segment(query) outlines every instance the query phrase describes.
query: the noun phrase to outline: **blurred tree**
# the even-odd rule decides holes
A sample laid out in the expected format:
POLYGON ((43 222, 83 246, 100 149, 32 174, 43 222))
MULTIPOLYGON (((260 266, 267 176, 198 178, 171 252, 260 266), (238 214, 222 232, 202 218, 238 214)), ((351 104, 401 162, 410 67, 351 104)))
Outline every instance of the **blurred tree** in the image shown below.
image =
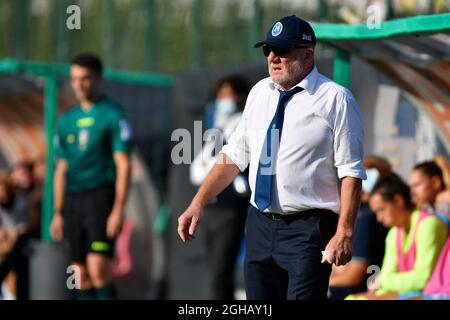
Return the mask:
POLYGON ((0 31, 1 29, 0 36, 0 58, 5 57, 11 55, 12 47, 12 43, 13 37, 11 37, 12 31, 12 23, 11 25, 12 17, 11 19, 12 11, 12 4, 13 0, 5 0, 0 2, 0 31))
MULTIPOLYGON (((338 12, 342 6, 361 6, 361 0, 320 0, 313 2, 306 0, 278 1, 248 0, 72 0, 0 0, 0 56, 11 56, 46 61, 68 61, 71 56, 83 51, 89 51, 100 55, 109 67, 140 71, 149 70, 169 73, 178 72, 192 66, 205 68, 241 64, 261 57, 260 52, 253 48, 253 43, 264 37, 266 31, 276 19, 285 15, 296 14, 308 20, 320 20, 332 22, 341 22, 338 12), (81 30, 68 30, 63 26, 67 16, 65 10, 69 4, 79 5, 82 11, 81 30)), ((448 12, 450 8, 444 0, 385 0, 392 5, 394 17, 429 12, 448 12)))
POLYGON ((15 57, 22 59, 25 59, 27 56, 27 42, 28 34, 27 29, 28 21, 27 17, 28 9, 29 4, 27 0, 15 0, 13 3, 13 14, 14 18, 10 19, 13 25, 13 32, 14 36, 13 38, 14 50, 13 52, 15 57))
POLYGON ((67 63, 69 61, 70 39, 70 35, 71 33, 68 29, 66 25, 67 13, 67 7, 71 4, 69 0, 60 0, 55 3, 56 6, 54 10, 55 14, 54 24, 56 32, 55 40, 56 40, 55 46, 57 50, 57 61, 62 63, 65 62, 67 63))
POLYGON ((106 1, 102 0, 102 17, 103 23, 102 27, 103 27, 102 33, 103 33, 102 43, 102 47, 103 51, 102 51, 106 65, 113 67, 115 64, 114 54, 112 54, 114 50, 114 44, 115 26, 114 22, 115 18, 115 1, 106 1))
POLYGON ((29 31, 28 46, 29 48, 28 59, 32 60, 49 61, 56 61, 56 42, 53 35, 55 34, 56 27, 52 26, 55 17, 52 14, 55 3, 48 0, 42 0, 39 2, 35 1, 31 2, 30 11, 28 14, 29 24, 29 31))
POLYGON ((159 38, 158 45, 154 47, 162 54, 159 58, 159 70, 165 72, 175 72, 185 69, 189 66, 190 60, 189 50, 191 41, 190 40, 190 12, 191 10, 189 4, 185 2, 176 4, 174 1, 167 1, 161 0, 157 2, 158 18, 158 23, 157 25, 159 38))
POLYGON ((145 70, 149 71, 153 71, 157 70, 158 62, 158 50, 157 46, 158 40, 157 15, 157 10, 155 0, 144 0, 144 6, 146 9, 146 24, 145 41, 144 39, 145 47, 144 57, 145 63, 145 70))

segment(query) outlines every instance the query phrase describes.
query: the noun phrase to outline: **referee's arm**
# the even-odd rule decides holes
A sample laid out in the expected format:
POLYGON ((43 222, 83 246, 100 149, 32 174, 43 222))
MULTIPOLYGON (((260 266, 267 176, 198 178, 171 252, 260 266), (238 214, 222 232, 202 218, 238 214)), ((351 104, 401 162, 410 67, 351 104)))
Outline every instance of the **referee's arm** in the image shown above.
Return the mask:
POLYGON ((129 185, 130 169, 130 157, 128 153, 117 151, 113 154, 116 170, 115 193, 115 198, 112 211, 108 219, 107 226, 107 234, 108 238, 113 239, 119 234, 123 218, 123 213, 126 200, 128 192, 129 185))
POLYGON ((50 228, 51 235, 54 241, 63 241, 63 221, 62 210, 64 202, 64 197, 66 185, 66 180, 65 176, 67 171, 68 166, 67 161, 63 159, 59 159, 57 162, 54 174, 54 213, 52 221, 50 228))

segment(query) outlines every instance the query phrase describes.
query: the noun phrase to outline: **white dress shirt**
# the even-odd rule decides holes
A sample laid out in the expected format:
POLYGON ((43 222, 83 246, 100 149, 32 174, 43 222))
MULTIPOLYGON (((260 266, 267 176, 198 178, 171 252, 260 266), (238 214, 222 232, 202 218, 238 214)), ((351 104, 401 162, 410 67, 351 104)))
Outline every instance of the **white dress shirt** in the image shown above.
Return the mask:
MULTIPOLYGON (((264 211, 288 214, 315 208, 326 209, 339 213, 340 207, 340 179, 347 176, 362 179, 366 178, 363 162, 363 151, 364 129, 358 105, 350 91, 322 75, 314 68, 297 86, 305 89, 293 96, 286 106, 282 134, 275 166, 276 175, 273 180, 272 191, 272 204, 264 211)), ((268 77, 260 81, 254 86, 249 94, 241 120, 222 151, 243 171, 249 166, 249 184, 252 192, 251 204, 256 207, 254 199, 256 176, 261 152, 268 127, 276 111, 280 87, 268 77)))

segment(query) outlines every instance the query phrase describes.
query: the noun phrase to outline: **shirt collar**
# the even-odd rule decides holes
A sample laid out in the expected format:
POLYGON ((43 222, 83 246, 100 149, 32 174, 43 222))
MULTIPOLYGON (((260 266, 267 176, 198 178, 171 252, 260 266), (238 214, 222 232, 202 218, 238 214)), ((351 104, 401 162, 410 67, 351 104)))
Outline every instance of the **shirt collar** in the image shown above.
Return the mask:
MULTIPOLYGON (((318 71, 316 66, 313 67, 313 68, 307 76, 297 84, 294 86, 298 86, 302 88, 310 94, 312 94, 313 93, 318 76, 318 71)), ((269 85, 272 90, 283 90, 281 86, 277 84, 269 77, 269 85)))
POLYGON ((87 110, 83 109, 80 102, 79 104, 78 102, 78 106, 81 111, 85 113, 91 112, 95 106, 96 106, 101 102, 106 99, 107 99, 105 94, 102 93, 96 101, 94 101, 90 108, 87 110))

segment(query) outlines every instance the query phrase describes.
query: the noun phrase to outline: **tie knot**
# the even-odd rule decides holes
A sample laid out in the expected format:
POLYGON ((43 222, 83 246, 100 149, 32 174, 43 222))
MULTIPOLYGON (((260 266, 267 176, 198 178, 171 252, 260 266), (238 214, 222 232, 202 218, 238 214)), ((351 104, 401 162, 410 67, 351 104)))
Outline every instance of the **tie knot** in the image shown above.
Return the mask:
POLYGON ((303 88, 296 86, 290 90, 286 91, 279 90, 280 94, 280 98, 288 99, 294 95, 295 94, 300 92, 304 90, 303 88))

